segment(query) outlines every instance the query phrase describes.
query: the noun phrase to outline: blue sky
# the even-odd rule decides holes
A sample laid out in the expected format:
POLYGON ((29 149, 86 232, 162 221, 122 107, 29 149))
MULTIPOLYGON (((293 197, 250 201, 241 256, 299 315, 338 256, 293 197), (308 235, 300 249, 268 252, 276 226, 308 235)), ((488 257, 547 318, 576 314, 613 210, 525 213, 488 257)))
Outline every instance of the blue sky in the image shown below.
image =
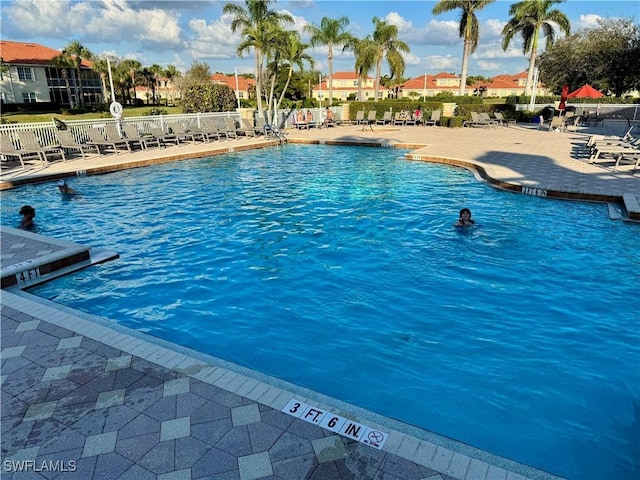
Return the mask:
MULTIPOLYGON (((209 63, 212 72, 253 72, 252 54, 239 58, 235 53, 240 37, 230 31, 230 19, 221 12, 226 1, 152 0, 1 0, 1 39, 34 42, 59 50, 75 39, 97 54, 110 53, 123 58, 134 58, 146 66, 156 63, 163 66, 172 64, 185 72, 194 61, 209 63)), ((318 24, 323 16, 334 18, 346 15, 350 20, 349 30, 360 38, 372 32, 372 18, 376 16, 398 26, 400 38, 409 44, 412 52, 406 56, 405 78, 426 74, 434 74, 442 71, 460 73, 462 43, 458 35, 459 10, 436 16, 431 13, 436 1, 360 0, 296 0, 273 3, 272 8, 289 12, 295 19, 294 29, 301 31, 304 25, 311 22, 318 24)), ((477 13, 480 23, 480 44, 469 64, 469 74, 489 76, 506 73, 511 74, 525 70, 528 64, 518 38, 507 51, 502 51, 500 33, 508 18, 508 11, 513 1, 499 0, 477 13)), ((556 6, 569 17, 573 31, 595 25, 598 18, 615 17, 632 17, 637 23, 640 19, 640 2, 636 0, 610 1, 588 0, 569 0, 556 6)), ((334 52, 334 71, 352 71, 354 62, 351 52, 334 52)), ((326 48, 318 47, 310 51, 316 62, 316 68, 327 74, 326 48)), ((385 65, 383 74, 388 73, 385 65)))

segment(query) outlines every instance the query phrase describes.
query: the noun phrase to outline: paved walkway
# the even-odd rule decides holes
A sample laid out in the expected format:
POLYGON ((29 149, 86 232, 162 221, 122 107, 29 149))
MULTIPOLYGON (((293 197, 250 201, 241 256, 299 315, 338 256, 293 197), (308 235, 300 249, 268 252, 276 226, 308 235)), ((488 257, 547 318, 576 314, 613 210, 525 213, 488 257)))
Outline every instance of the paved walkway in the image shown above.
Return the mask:
MULTIPOLYGON (((2 477, 13 479, 54 478, 93 479, 265 479, 495 480, 552 479, 551 475, 343 403, 220 360, 185 349, 24 293, 19 282, 1 291, 2 477)), ((407 127, 400 129, 374 127, 373 133, 346 126, 289 133, 293 141, 323 143, 328 142, 414 146, 411 158, 447 161, 480 169, 496 181, 543 190, 617 197, 625 193, 640 194, 640 176, 634 172, 590 165, 584 161, 584 134, 554 133, 518 128, 492 130, 407 127)), ((262 140, 244 139, 73 160, 2 172, 2 188, 72 175, 97 173, 258 146, 270 146, 262 140)), ((51 264, 51 254, 60 251, 61 242, 3 227, 2 258, 3 277, 51 264), (31 262, 26 270, 20 264, 31 262)), ((80 246, 65 244, 61 248, 71 250, 80 246)))

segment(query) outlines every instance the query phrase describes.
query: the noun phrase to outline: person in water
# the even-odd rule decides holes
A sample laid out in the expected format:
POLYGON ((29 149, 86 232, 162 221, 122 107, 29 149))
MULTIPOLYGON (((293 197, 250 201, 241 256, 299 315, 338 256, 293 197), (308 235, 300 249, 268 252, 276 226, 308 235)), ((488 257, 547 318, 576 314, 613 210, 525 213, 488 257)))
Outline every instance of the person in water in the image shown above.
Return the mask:
POLYGON ((70 195, 74 195, 78 193, 77 191, 70 187, 68 185, 64 179, 62 179, 58 181, 57 185, 59 189, 59 191, 63 194, 70 195))
POLYGON ((19 214, 23 216, 23 217, 20 223, 20 227, 24 229, 33 229, 35 226, 34 220, 33 220, 36 215, 36 211, 31 205, 25 205, 20 208, 19 214))
POLYGON ((463 208, 462 210, 461 208, 459 215, 459 220, 453 224, 455 225, 453 226, 460 227, 464 227, 471 226, 475 224, 475 221, 471 219, 471 213, 469 209, 467 208, 463 208))

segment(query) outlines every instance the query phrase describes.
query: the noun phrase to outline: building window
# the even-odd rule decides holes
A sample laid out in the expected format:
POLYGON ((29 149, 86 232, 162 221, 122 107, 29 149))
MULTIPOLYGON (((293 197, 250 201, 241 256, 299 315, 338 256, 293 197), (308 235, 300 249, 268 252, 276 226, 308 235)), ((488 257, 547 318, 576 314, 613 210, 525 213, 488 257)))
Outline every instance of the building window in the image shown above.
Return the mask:
POLYGON ((24 103, 36 103, 36 94, 33 92, 23 92, 22 94, 24 103))
POLYGON ((33 81, 35 80, 32 69, 27 67, 17 67, 19 81, 33 81))

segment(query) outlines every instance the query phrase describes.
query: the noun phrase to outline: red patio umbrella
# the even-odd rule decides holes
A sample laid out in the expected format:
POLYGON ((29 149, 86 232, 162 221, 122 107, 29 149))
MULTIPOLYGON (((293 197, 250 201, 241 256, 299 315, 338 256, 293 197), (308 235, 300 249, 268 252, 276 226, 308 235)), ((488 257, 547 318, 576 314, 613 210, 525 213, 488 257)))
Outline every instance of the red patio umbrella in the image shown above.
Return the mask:
POLYGON ((567 95, 567 98, 599 98, 604 96, 604 94, 587 84, 585 84, 567 95))
POLYGON ((558 108, 560 110, 565 110, 567 97, 568 97, 568 90, 569 88, 567 84, 564 84, 562 90, 560 102, 558 108))

